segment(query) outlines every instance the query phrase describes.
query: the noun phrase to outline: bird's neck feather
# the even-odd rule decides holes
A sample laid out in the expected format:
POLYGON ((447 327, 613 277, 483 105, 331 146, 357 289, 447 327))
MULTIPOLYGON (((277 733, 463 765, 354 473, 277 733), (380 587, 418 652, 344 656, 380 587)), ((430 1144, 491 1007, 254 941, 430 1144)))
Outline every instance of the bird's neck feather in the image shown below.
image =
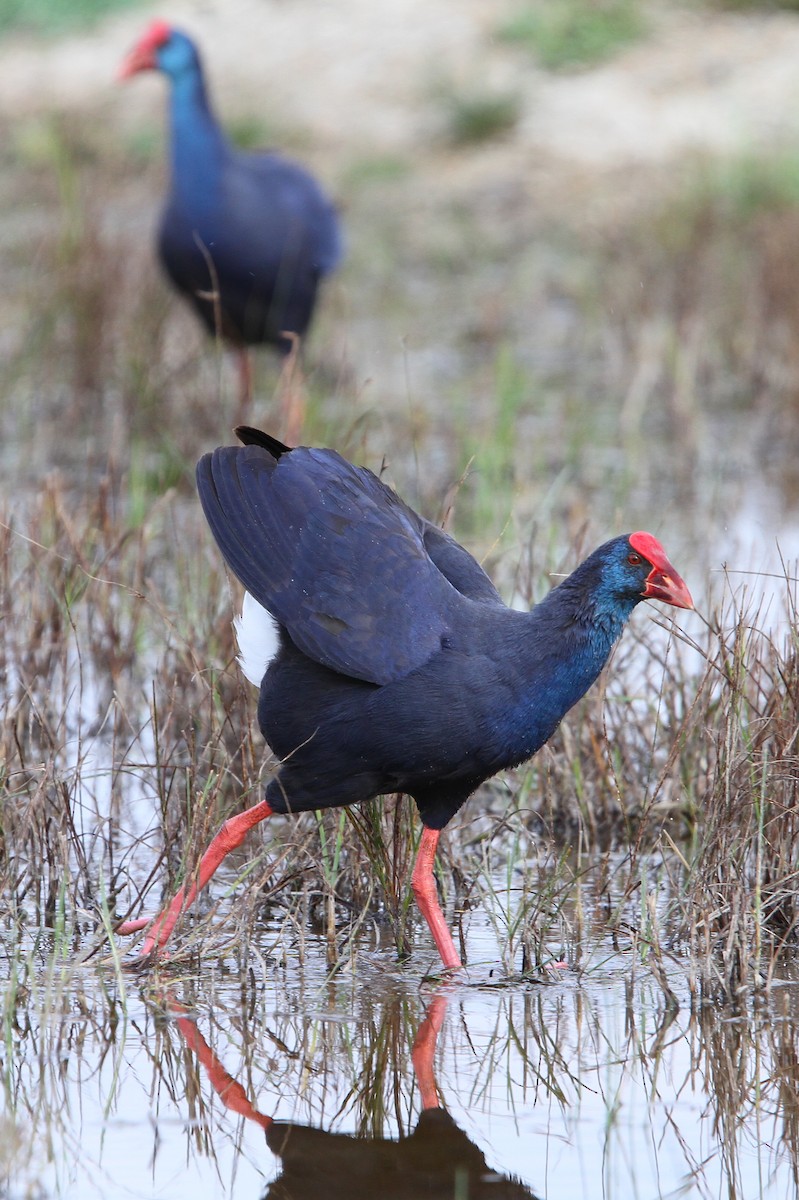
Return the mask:
POLYGON ((520 674, 525 678, 519 693, 519 703, 507 718, 526 758, 545 742, 571 707, 578 702, 599 676, 635 605, 635 601, 621 602, 598 589, 589 593, 567 580, 548 595, 529 615, 529 623, 522 640, 529 648, 522 644, 517 649, 520 674))
POLYGON ((530 615, 531 627, 539 644, 546 646, 548 639, 567 670, 571 668, 576 676, 589 677, 588 687, 603 668, 630 615, 638 602, 637 598, 621 598, 602 582, 587 588, 578 571, 552 590, 544 600, 533 609, 530 615))
POLYGON ((228 143, 214 116, 201 73, 192 71, 172 80, 170 99, 171 121, 171 162, 173 191, 183 199, 195 204, 204 202, 213 203, 219 184, 219 166, 230 151, 228 143))

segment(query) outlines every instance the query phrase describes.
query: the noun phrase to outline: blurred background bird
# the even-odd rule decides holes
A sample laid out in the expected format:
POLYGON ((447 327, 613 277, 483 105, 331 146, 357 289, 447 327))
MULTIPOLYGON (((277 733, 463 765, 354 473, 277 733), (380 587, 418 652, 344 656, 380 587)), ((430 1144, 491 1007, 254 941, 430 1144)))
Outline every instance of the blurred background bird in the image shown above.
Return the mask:
POLYGON ((298 351, 311 323, 321 280, 338 266, 343 249, 337 212, 312 175, 300 165, 275 153, 248 153, 235 149, 219 126, 209 100, 199 53, 191 38, 162 21, 153 21, 122 62, 118 77, 126 79, 143 70, 161 70, 170 83, 171 181, 158 232, 158 254, 168 277, 193 308, 210 334, 225 339, 237 352, 239 372, 238 420, 246 418, 252 399, 252 368, 248 347, 269 344, 284 357, 286 374, 282 387, 284 436, 292 442, 298 438, 303 419, 302 386, 294 377, 298 351))

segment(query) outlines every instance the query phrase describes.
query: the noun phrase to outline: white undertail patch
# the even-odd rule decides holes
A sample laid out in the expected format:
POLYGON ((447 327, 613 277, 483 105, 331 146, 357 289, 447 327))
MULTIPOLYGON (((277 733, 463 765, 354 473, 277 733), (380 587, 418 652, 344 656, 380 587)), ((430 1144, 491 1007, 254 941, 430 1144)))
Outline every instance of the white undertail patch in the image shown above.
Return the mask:
POLYGON ((242 672, 249 681, 256 686, 260 686, 268 665, 277 653, 279 646, 278 625, 273 616, 254 599, 249 593, 245 592, 241 614, 233 619, 234 630, 238 647, 238 659, 242 672))

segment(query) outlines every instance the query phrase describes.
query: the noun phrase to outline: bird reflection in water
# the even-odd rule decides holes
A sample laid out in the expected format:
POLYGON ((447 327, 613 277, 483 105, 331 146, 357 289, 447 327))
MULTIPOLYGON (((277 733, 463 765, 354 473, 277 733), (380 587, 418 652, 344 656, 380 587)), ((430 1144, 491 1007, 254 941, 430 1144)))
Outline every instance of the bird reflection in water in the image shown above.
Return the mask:
POLYGON ((432 999, 412 1046, 412 1061, 423 1109, 411 1134, 398 1140, 333 1133, 317 1127, 278 1120, 259 1111, 251 1102, 241 1084, 230 1075, 185 1007, 169 996, 166 1007, 183 1039, 198 1059, 225 1107, 264 1128, 268 1148, 282 1161, 281 1175, 269 1185, 262 1200, 397 1200, 537 1200, 534 1194, 521 1182, 491 1170, 483 1153, 440 1105, 434 1070, 434 1058, 437 1039, 445 1018, 447 999, 441 992, 432 999))

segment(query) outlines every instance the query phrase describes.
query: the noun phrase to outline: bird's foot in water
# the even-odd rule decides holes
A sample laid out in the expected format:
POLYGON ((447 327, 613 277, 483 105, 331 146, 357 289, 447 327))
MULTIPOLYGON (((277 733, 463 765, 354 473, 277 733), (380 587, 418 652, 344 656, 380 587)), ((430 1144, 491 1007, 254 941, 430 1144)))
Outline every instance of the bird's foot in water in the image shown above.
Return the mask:
POLYGON ((126 957, 123 961, 124 968, 133 971, 143 971, 159 963, 166 963, 170 961, 170 954, 165 946, 166 938, 160 941, 158 935, 158 917, 149 916, 125 921, 119 924, 114 931, 117 935, 126 936, 140 932, 148 927, 152 927, 150 933, 146 936, 140 949, 132 956, 126 957))
POLYGON ((152 917, 145 917, 132 920, 126 920, 116 927, 114 933, 124 936, 133 934, 140 931, 148 926, 155 919, 152 917))

